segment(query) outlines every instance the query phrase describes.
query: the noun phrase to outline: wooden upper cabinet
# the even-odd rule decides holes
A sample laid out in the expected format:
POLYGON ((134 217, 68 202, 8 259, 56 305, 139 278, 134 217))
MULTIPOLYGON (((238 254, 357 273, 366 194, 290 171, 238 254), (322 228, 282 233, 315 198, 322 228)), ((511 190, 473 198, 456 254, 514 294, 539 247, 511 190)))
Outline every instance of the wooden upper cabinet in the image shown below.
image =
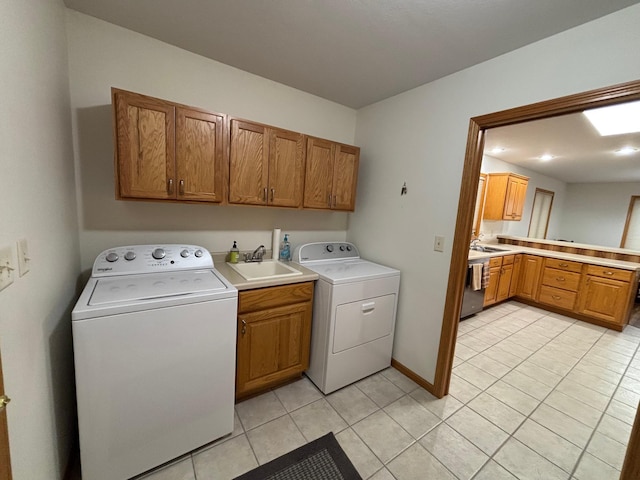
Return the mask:
POLYGON ((257 205, 267 205, 269 141, 267 127, 260 125, 238 120, 231 120, 231 129, 229 175, 229 203, 235 203, 257 205))
POLYGON ((269 205, 288 207, 300 207, 302 202, 304 175, 304 163, 305 159, 304 148, 304 136, 298 133, 279 129, 270 129, 269 179, 268 183, 269 205))
POLYGON ((517 221, 521 220, 525 201, 528 182, 528 178, 514 173, 491 173, 487 175, 487 186, 483 218, 489 220, 508 220, 517 221))
POLYGON ((303 135, 298 133, 235 119, 231 121, 229 196, 229 203, 260 205, 269 205, 285 207, 300 207, 302 203, 304 160, 303 135))
POLYGON ((224 198, 225 159, 224 132, 225 116, 185 107, 162 100, 112 88, 115 112, 116 158, 116 197, 123 199, 129 198, 140 199, 193 201, 198 202, 222 202, 224 198))
POLYGON ((116 160, 117 184, 116 197, 122 198, 175 199, 175 131, 174 127, 175 117, 175 107, 166 102, 136 94, 118 91, 114 92, 116 123, 116 160))
POLYGON ((357 182, 357 176, 359 161, 359 148, 340 144, 316 138, 308 137, 307 142, 307 151, 304 196, 304 207, 353 211, 355 206, 355 198, 357 182))
POLYGON ((176 108, 176 159, 177 181, 177 198, 187 200, 221 202, 224 197, 223 187, 224 171, 223 127, 225 118, 221 115, 213 114, 181 108, 176 108))

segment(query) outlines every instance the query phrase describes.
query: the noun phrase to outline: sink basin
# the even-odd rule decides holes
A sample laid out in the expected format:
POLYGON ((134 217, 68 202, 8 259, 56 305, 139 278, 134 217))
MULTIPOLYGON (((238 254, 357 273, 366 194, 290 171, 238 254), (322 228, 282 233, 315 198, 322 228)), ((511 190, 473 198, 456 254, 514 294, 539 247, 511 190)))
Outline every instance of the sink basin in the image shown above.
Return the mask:
POLYGON ((290 266, 278 261, 272 260, 265 260, 261 262, 243 263, 232 264, 227 262, 227 265, 248 281, 262 280, 266 280, 292 276, 302 275, 302 272, 290 266))
POLYGON ((484 246, 483 249, 484 252, 504 252, 508 250, 504 249, 484 246))
POLYGON ((474 250, 480 252, 494 253, 495 252, 505 252, 509 250, 488 246, 475 245, 471 247, 470 246, 470 250, 474 250))

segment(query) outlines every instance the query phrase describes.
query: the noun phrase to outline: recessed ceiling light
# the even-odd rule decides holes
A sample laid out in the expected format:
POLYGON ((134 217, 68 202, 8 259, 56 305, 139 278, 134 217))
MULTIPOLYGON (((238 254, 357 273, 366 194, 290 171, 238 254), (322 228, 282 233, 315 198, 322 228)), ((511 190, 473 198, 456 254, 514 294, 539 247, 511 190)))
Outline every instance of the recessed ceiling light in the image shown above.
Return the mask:
POLYGON ((497 154, 505 151, 505 148, 501 147, 495 147, 490 150, 490 153, 497 154))
POLYGON ((543 154, 545 155, 542 155, 538 158, 542 161, 548 161, 554 159, 552 158, 556 158, 552 155, 548 154, 543 154))
POLYGON ((634 147, 627 146, 622 148, 615 151, 615 154, 620 155, 629 155, 639 151, 639 149, 634 147))
POLYGON ((640 132, 640 101, 626 103, 583 111, 583 113, 597 130, 601 136, 617 135, 628 133, 640 132))

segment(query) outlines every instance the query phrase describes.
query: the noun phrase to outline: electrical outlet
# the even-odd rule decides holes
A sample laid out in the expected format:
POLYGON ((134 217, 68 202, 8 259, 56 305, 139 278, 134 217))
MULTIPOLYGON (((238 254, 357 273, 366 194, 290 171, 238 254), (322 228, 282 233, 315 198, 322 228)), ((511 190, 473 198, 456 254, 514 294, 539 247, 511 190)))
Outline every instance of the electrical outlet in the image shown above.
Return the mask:
POLYGON ((444 236, 435 236, 434 247, 434 251, 441 252, 445 251, 444 250, 444 240, 445 240, 444 236))
POLYGON ((30 259, 28 255, 28 247, 26 239, 20 239, 17 243, 18 266, 19 276, 21 277, 25 275, 30 269, 29 265, 30 259))
POLYGON ((0 249, 0 291, 8 286, 13 283, 14 279, 14 272, 13 253, 11 247, 4 247, 0 249))

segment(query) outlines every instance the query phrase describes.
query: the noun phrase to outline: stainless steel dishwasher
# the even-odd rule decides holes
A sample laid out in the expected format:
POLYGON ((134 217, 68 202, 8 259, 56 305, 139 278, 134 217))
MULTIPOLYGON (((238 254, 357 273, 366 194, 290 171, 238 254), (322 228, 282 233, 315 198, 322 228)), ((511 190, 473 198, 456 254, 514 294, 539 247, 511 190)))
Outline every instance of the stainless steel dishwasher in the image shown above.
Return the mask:
POLYGON ((465 285, 460 318, 461 320, 481 311, 483 308, 485 288, 484 287, 484 282, 481 278, 479 289, 474 289, 472 280, 473 278, 473 264, 480 264, 484 265, 485 259, 468 260, 468 267, 466 273, 465 285))

